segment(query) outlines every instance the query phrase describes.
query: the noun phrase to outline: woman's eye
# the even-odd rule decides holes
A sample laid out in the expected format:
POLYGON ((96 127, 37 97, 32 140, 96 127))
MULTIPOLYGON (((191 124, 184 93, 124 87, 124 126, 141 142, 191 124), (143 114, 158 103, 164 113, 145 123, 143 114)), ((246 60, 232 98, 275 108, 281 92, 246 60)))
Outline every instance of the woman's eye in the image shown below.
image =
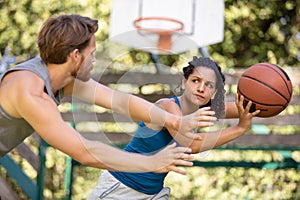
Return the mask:
POLYGON ((215 86, 211 83, 206 83, 206 86, 209 88, 213 89, 214 87, 215 86))

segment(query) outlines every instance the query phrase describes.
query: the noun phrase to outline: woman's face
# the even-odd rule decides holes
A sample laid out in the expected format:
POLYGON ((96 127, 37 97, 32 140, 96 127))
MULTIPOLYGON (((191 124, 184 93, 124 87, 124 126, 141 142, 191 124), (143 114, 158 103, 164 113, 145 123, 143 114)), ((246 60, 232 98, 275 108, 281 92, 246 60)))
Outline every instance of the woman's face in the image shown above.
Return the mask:
POLYGON ((216 85, 217 81, 216 76, 214 70, 206 67, 196 67, 193 72, 188 78, 187 81, 185 78, 182 84, 182 88, 184 89, 184 93, 183 93, 190 102, 198 106, 199 107, 204 105, 208 103, 214 96, 216 92, 216 85))

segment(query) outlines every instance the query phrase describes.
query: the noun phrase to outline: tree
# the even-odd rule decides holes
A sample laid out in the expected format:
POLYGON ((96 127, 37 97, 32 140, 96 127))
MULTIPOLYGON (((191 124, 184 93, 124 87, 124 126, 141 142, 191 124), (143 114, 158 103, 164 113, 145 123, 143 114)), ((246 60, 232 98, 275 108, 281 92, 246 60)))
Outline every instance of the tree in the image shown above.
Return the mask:
POLYGON ((21 55, 21 60, 27 57, 31 57, 36 56, 38 52, 36 42, 38 33, 41 26, 44 21, 51 16, 56 14, 77 12, 82 11, 83 6, 79 2, 81 1, 55 0, 50 1, 28 0, 2 0, 0 3, 0 52, 3 57, 6 48, 10 49, 12 55, 21 55))
POLYGON ((300 23, 297 9, 299 13, 299 5, 297 5, 297 1, 289 0, 280 1, 260 0, 247 1, 225 0, 225 36, 223 42, 209 47, 210 51, 217 61, 224 63, 228 66, 231 67, 245 68, 259 62, 269 62, 283 66, 293 66, 300 67, 298 57, 300 42, 299 37, 297 40, 298 28, 300 23))
MULTIPOLYGON (((299 5, 293 0, 274 1, 266 0, 240 1, 232 0, 225 0, 225 19, 224 42, 207 47, 213 59, 214 59, 223 66, 229 68, 244 68, 259 62, 269 62, 283 66, 293 66, 300 67, 298 58, 300 42, 298 28, 300 24, 298 13, 299 11, 299 5)), ((27 57, 32 57, 37 55, 36 39, 39 30, 43 22, 52 15, 66 13, 72 13, 83 14, 99 19, 99 30, 96 36, 98 41, 103 41, 108 38, 109 30, 109 17, 111 0, 104 0, 94 1, 90 0, 82 1, 52 0, 49 4, 49 1, 29 0, 2 0, 0 3, 0 52, 2 56, 7 46, 13 55, 22 55, 22 60, 27 57)), ((169 66, 179 58, 178 54, 177 55, 161 56, 162 63, 169 66)), ((138 62, 136 55, 141 51, 133 51, 129 53, 133 62, 138 62)), ((150 56, 142 56, 142 63, 146 64, 151 62, 150 56)))

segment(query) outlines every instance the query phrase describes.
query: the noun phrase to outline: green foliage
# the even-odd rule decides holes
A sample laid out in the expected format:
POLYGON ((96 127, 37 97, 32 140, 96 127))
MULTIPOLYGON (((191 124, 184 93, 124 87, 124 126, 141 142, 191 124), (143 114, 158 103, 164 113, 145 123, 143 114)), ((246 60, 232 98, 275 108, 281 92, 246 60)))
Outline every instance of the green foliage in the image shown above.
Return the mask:
MULTIPOLYGON (((300 45, 300 41, 297 37, 299 22, 299 6, 292 0, 275 1, 263 0, 243 1, 225 0, 225 18, 224 41, 220 43, 208 47, 210 54, 219 64, 225 68, 245 68, 259 62, 270 62, 285 67, 289 66, 300 67, 297 57, 300 45)), ((109 32, 109 20, 111 0, 103 0, 95 1, 91 0, 81 1, 53 0, 49 1, 27 0, 18 1, 14 0, 2 0, 0 3, 0 51, 3 55, 5 47, 9 47, 14 55, 25 57, 31 57, 37 55, 36 39, 39 30, 43 22, 48 18, 53 15, 65 13, 74 13, 86 15, 95 18, 99 20, 99 30, 96 35, 98 42, 107 40, 109 32)), ((151 63, 151 59, 147 53, 135 50, 129 52, 131 59, 130 64, 147 64, 151 63)), ((160 62, 167 66, 171 66, 179 59, 180 55, 161 55, 160 62)))
POLYGON ((300 67, 297 57, 299 51, 300 43, 299 38, 297 38, 299 23, 299 17, 297 18, 299 14, 299 4, 297 8, 296 1, 290 0, 279 1, 261 0, 245 1, 225 0, 225 23, 224 42, 211 46, 209 49, 213 57, 218 62, 230 68, 245 68, 260 62, 270 62, 284 67, 289 66, 295 66, 300 67))
POLYGON ((102 170, 89 167, 77 166, 79 167, 75 167, 74 172, 74 179, 73 192, 72 199, 87 199, 88 196, 95 187, 96 187, 97 183, 101 171, 102 170))
MULTIPOLYGON (((192 167, 190 168, 185 168, 188 172, 187 176, 184 176, 173 173, 169 173, 165 181, 165 185, 171 187, 171 191, 172 199, 177 200, 191 200, 202 199, 207 200, 230 199, 250 199, 248 200, 257 199, 299 199, 299 195, 300 179, 299 170, 291 169, 281 169, 273 170, 249 168, 228 168, 220 167, 212 168, 192 167)), ((278 161, 282 158, 278 152, 270 152, 256 151, 252 152, 246 151, 222 151, 214 150, 203 156, 195 155, 198 159, 208 161, 233 160, 237 161, 242 160, 255 162, 262 161, 278 161)), ((299 160, 299 152, 292 156, 295 160, 299 160)))
POLYGON ((36 56, 38 52, 36 43, 38 32, 42 25, 45 20, 53 15, 65 13, 75 13, 81 10, 82 6, 79 1, 57 0, 46 1, 32 0, 2 0, 0 3, 0 51, 2 55, 7 46, 11 50, 13 55, 21 56, 25 57, 29 56, 30 57, 36 56))
POLYGON ((208 168, 194 167, 189 169, 188 170, 188 176, 183 176, 172 173, 169 174, 166 180, 166 184, 171 188, 171 199, 176 200, 194 200, 199 199, 208 200, 231 199, 273 199, 299 199, 299 183, 300 177, 296 170, 289 169, 287 170, 273 170, 255 169, 233 168, 224 168, 220 167, 216 168, 208 168))
POLYGON ((86 15, 90 17, 94 18, 98 20, 99 29, 96 36, 97 40, 100 41, 106 40, 108 37, 109 32, 110 12, 111 4, 111 0, 96 0, 98 1, 91 0, 87 0, 86 3, 86 15))
MULTIPOLYGON (((225 0, 225 19, 224 42, 207 47, 212 57, 222 66, 226 68, 244 68, 259 62, 270 62, 285 67, 289 66, 300 67, 297 57, 300 45, 300 41, 297 37, 299 26, 299 4, 292 0, 257 0, 247 1, 225 0)), ((300 199, 300 181, 299 172, 292 169, 282 170, 247 169, 233 168, 210 168, 193 167, 188 170, 188 176, 183 176, 172 173, 168 176, 166 184, 172 188, 172 199, 296 199, 300 199)), ((31 0, 0 0, 0 54, 3 54, 6 47, 11 50, 12 55, 20 56, 19 60, 28 57, 32 57, 38 54, 36 42, 38 32, 43 22, 52 15, 76 13, 99 19, 99 30, 96 36, 99 42, 107 40, 109 32, 109 19, 111 0, 100 0, 96 1, 90 0, 83 1, 77 0, 51 0, 47 1, 31 0)), ((44 195, 46 199, 62 199, 64 195, 64 178, 65 156, 58 151, 50 148, 47 157, 47 169, 44 195)), ((74 175, 73 199, 84 199, 94 187, 97 181, 100 170, 86 167, 76 167, 74 175)), ((151 64, 151 59, 148 53, 133 50, 127 55, 117 60, 130 66, 151 64)), ((172 66, 185 56, 192 56, 192 52, 181 55, 160 56, 160 62, 167 66, 172 66)), ((9 178, 4 169, 0 166, 0 175, 11 183, 22 199, 27 199, 18 186, 9 178)), ((271 159, 270 155, 254 153, 250 155, 238 154, 239 159, 271 159)), ((217 152, 209 156, 217 159, 221 156, 217 152)), ((26 168, 18 156, 19 163, 26 168)), ((295 156, 300 159, 299 153, 295 156)), ((297 133, 300 127, 296 127, 297 133)))

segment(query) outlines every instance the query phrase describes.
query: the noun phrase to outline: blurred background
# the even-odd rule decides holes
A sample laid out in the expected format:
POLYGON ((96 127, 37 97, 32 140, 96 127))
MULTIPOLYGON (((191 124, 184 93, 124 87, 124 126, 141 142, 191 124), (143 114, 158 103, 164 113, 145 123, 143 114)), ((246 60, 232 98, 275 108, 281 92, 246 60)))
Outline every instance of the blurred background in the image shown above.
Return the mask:
MULTIPOLYGON (((237 73, 258 62, 267 62, 279 65, 289 74, 300 74, 300 3, 296 0, 257 0, 247 1, 225 0, 224 27, 224 38, 222 42, 208 46, 204 50, 229 74, 237 73)), ((51 0, 47 1, 31 0, 0 0, 0 49, 1 71, 12 66, 17 63, 38 55, 37 42, 37 35, 44 21, 54 15, 75 13, 98 19, 99 23, 99 30, 96 35, 97 41, 96 63, 94 73, 113 72, 122 73, 136 70, 146 72, 151 72, 157 70, 149 53, 139 50, 108 42, 112 0, 51 0), (119 49, 122 54, 117 54, 119 49)), ((173 173, 168 174, 166 183, 172 190, 172 199, 275 199, 300 199, 300 170, 291 168, 271 170, 265 169, 230 167, 193 167, 188 169, 188 175, 184 176, 173 173)), ((65 199, 65 179, 66 156, 54 148, 48 148, 47 154, 44 195, 44 199, 65 199)), ((85 199, 95 186, 101 170, 80 166, 74 167, 72 191, 72 199, 85 199)), ((225 150, 221 152, 217 151, 209 152, 209 159, 217 159, 230 157, 238 160, 246 160, 253 161, 279 159, 277 152, 251 151, 237 151, 225 150)), ((159 62, 165 67, 176 73, 195 55, 202 55, 198 50, 191 50, 181 54, 159 55, 159 62)), ((30 199, 7 173, 4 167, 0 166, 0 175, 6 182, 10 184, 20 199, 30 199)), ((10 153, 28 175, 34 180, 37 176, 36 172, 15 152, 10 153)), ((294 126, 280 131, 284 133, 292 131, 299 133, 299 126, 294 126)), ((300 110, 299 104, 288 111, 299 115, 300 110)), ((300 152, 293 152, 293 159, 300 161, 300 152)), ((34 140, 29 138, 25 143, 35 146, 34 140)), ((294 93, 299 95, 299 85, 294 93)), ((61 110, 67 109, 67 106, 61 106, 61 110)), ((114 128, 108 125, 107 129, 114 128)), ((37 148, 33 147, 37 153, 37 148)))

